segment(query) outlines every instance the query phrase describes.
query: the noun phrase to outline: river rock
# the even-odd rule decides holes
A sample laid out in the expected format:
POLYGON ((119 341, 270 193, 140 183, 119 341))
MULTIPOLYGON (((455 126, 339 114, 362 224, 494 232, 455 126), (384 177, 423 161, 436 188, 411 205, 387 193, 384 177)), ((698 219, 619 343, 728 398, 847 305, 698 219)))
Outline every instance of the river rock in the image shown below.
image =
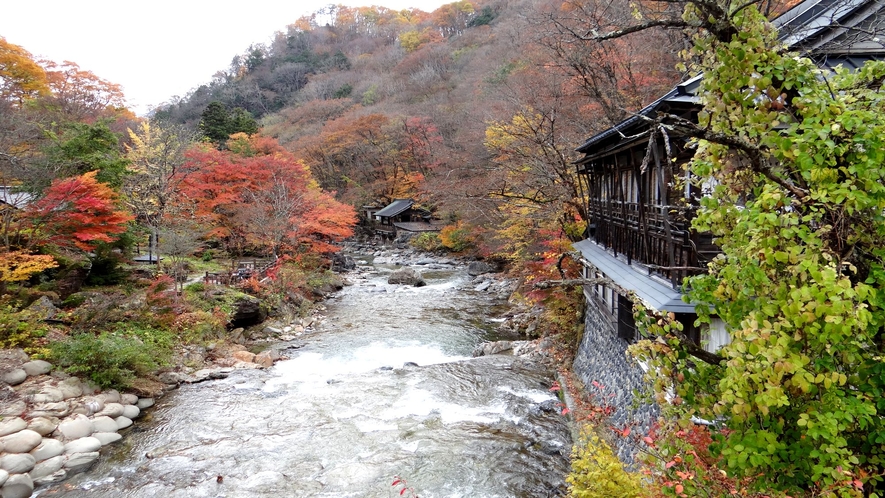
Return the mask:
POLYGON ((11 474, 0 489, 0 494, 4 498, 26 498, 32 496, 34 485, 32 478, 27 474, 11 474))
POLYGON ((80 381, 75 377, 62 380, 56 387, 62 392, 64 400, 81 396, 83 393, 82 387, 80 381))
POLYGON ((260 323, 266 318, 266 311, 262 308, 260 299, 250 296, 241 296, 232 303, 233 310, 230 316, 230 323, 234 324, 239 327, 245 327, 260 323))
POLYGON ((476 286, 474 290, 477 292, 483 292, 487 290, 491 285, 491 281, 487 280, 483 282, 476 286))
POLYGON ((137 406, 129 404, 131 405, 124 405, 123 410, 122 416, 127 417, 125 418, 133 419, 137 418, 140 414, 140 410, 137 406))
POLYGON ((152 407, 153 406, 155 402, 153 398, 139 398, 136 404, 134 405, 136 406, 141 410, 152 407))
POLYGON ((56 417, 61 418, 70 414, 71 410, 70 405, 64 401, 60 401, 58 402, 49 402, 37 403, 32 406, 32 410, 29 416, 38 417, 56 417))
POLYGON ((69 474, 75 474, 87 470, 99 457, 99 452, 96 451, 92 452, 70 454, 64 465, 69 474))
POLYGON ((42 320, 51 319, 55 317, 59 312, 59 310, 48 297, 44 295, 27 307, 25 311, 35 318, 42 320))
POLYGON ((138 401, 139 400, 138 396, 137 396, 133 394, 123 394, 122 393, 120 403, 126 405, 135 405, 138 401))
POLYGON ((12 474, 22 474, 28 472, 35 467, 36 461, 33 456, 27 453, 7 453, 0 460, 0 468, 12 474))
POLYGON ((479 261, 473 261, 469 263, 467 271, 469 275, 474 276, 482 275, 482 274, 494 272, 495 268, 491 265, 485 262, 479 261))
POLYGON ((276 350, 264 350, 255 357, 254 362, 264 367, 269 367, 273 365, 273 363, 281 358, 280 353, 276 350))
POLYGON ((0 380, 12 386, 20 384, 27 379, 27 374, 24 369, 19 368, 15 368, 17 369, 12 369, 0 374, 0 380))
POLYGON ((37 463, 28 473, 32 479, 36 480, 53 474, 61 470, 67 458, 64 456, 55 456, 37 463))
POLYGON ((0 418, 13 417, 19 416, 27 410, 27 405, 25 401, 21 399, 18 399, 11 402, 7 402, 0 405, 0 418))
POLYGON ((39 478, 33 480, 35 486, 43 486, 63 481, 68 477, 68 473, 65 469, 61 469, 50 475, 39 478))
POLYGON ((248 351, 235 351, 232 355, 236 360, 245 362, 250 363, 255 359, 255 354, 248 351))
POLYGON ((53 387, 44 387, 41 392, 29 396, 29 401, 32 403, 52 403, 64 401, 64 394, 60 389, 53 387))
POLYGON ((46 361, 42 360, 34 360, 23 364, 21 368, 25 371, 28 376, 35 376, 48 374, 52 368, 52 364, 46 361))
POLYGON ((94 431, 93 422, 83 414, 76 414, 66 419, 59 424, 58 429, 65 439, 74 440, 91 435, 94 431))
POLYGON ((121 439, 123 436, 116 432, 95 432, 91 437, 98 439, 101 443, 103 447, 104 446, 117 441, 121 439))
POLYGON ((104 401, 106 405, 109 403, 120 403, 121 399, 121 396, 119 392, 115 390, 109 390, 99 395, 104 401))
POLYGON ((427 284, 420 273, 414 269, 409 267, 405 267, 391 273, 388 279, 388 284, 412 285, 416 287, 421 287, 427 284))
POLYGON ((18 432, 27 428, 28 424, 26 421, 19 417, 16 417, 7 419, 0 420, 0 437, 2 437, 14 433, 18 432))
POLYGON ((123 415, 124 407, 118 403, 112 402, 106 404, 104 408, 100 412, 95 415, 97 416, 107 416, 113 418, 123 415))
POLYGON ((510 341, 496 341, 494 342, 486 342, 479 345, 473 352, 474 357, 494 355, 513 350, 513 343, 510 341))
POLYGON ((93 428, 93 432, 115 432, 117 429, 117 425, 113 418, 106 416, 96 416, 92 418, 93 428))
POLYGON ((64 445, 64 454, 85 453, 97 451, 101 448, 102 444, 100 440, 94 437, 89 436, 74 440, 64 445))
POLYGON ((5 483, 9 476, 9 473, 4 470, 0 469, 0 486, 1 486, 5 483))
POLYGON ((53 432, 58 426, 58 418, 38 416, 33 418, 32 418, 28 424, 27 428, 36 432, 43 436, 45 436, 53 432))
POLYGON ((38 462, 61 455, 63 454, 65 446, 63 442, 59 440, 51 438, 44 438, 40 444, 29 452, 35 459, 38 462))
POLYGON ((43 438, 40 434, 31 430, 25 429, 18 432, 0 438, 3 444, 4 451, 10 453, 26 453, 38 446, 41 442, 43 438))
POLYGON ((128 418, 123 416, 120 416, 115 419, 119 431, 126 428, 132 425, 132 420, 128 418))

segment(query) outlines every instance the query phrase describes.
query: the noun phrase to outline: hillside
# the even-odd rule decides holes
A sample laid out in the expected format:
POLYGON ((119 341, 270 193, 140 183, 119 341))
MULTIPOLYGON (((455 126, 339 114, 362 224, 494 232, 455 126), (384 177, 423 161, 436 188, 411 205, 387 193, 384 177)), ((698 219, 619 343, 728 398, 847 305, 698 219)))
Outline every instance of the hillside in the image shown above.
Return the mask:
POLYGON ((574 148, 589 135, 607 127, 650 100, 680 77, 674 68, 673 40, 662 34, 648 34, 604 49, 579 41, 563 30, 585 7, 546 0, 462 0, 429 13, 417 10, 394 11, 381 7, 332 7, 294 22, 269 45, 253 45, 235 58, 231 67, 216 74, 212 81, 155 113, 157 118, 196 127, 209 102, 219 101, 230 109, 243 108, 260 121, 262 133, 273 137, 308 164, 324 189, 336 191, 340 199, 355 205, 413 196, 445 218, 462 218, 480 226, 500 226, 508 208, 501 203, 512 199, 524 218, 539 207, 538 218, 550 220, 576 215, 568 206, 577 193, 570 171, 574 148))

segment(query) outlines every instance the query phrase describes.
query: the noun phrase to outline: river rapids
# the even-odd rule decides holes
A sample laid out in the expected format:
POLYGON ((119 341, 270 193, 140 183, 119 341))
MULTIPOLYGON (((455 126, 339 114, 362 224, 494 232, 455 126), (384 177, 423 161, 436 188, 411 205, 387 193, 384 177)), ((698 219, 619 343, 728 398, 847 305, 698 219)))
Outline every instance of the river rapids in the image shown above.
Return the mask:
POLYGON ((155 408, 89 471, 52 487, 37 491, 36 496, 180 498, 219 497, 399 497, 404 485, 391 486, 398 475, 410 487, 401 496, 440 497, 543 497, 564 495, 571 440, 566 421, 558 410, 550 372, 530 360, 504 355, 473 358, 470 353, 481 341, 495 340, 492 319, 505 303, 493 295, 476 291, 463 266, 436 265, 434 270, 422 270, 428 285, 420 288, 387 284, 387 277, 393 266, 378 265, 349 276, 353 283, 326 301, 326 319, 285 352, 290 357, 265 370, 236 371, 226 378, 183 387, 161 399, 155 408))

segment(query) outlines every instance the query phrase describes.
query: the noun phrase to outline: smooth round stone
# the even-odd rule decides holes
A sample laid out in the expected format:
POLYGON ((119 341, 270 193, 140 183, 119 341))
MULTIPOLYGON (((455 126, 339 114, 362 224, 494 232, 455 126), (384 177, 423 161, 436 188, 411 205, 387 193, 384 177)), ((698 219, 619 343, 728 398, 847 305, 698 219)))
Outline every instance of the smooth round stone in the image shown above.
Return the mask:
POLYGON ((144 410, 153 406, 155 402, 153 398, 139 398, 137 402, 136 401, 136 405, 140 410, 144 410))
POLYGON ((124 405, 122 416, 127 417, 125 418, 133 419, 137 418, 140 414, 140 410, 137 406, 133 405, 124 405))
POLYGON ((58 430, 66 439, 73 440, 91 435, 94 430, 92 421, 84 415, 80 414, 76 414, 76 415, 69 417, 60 423, 58 427, 58 430))
POLYGON ((32 455, 25 453, 9 453, 0 458, 0 468, 12 474, 21 474, 26 473, 33 469, 36 463, 35 459, 32 455))
POLYGON ((0 486, 1 486, 5 483, 9 476, 9 474, 7 471, 0 469, 0 486))
POLYGON ((23 364, 21 368, 25 371, 28 376, 34 376, 47 374, 52 370, 52 366, 49 362, 42 360, 34 360, 23 364))
POLYGON ((133 405, 137 403, 139 398, 135 395, 133 394, 122 394, 121 397, 121 403, 127 405, 133 405))
POLYGON ((93 452, 81 453, 77 453, 69 455, 67 460, 64 465, 64 468, 67 469, 69 474, 73 474, 85 471, 99 458, 99 453, 95 451, 93 452))
POLYGON ((34 482, 28 474, 11 474, 0 490, 0 494, 4 498, 27 498, 31 496, 33 492, 34 482))
POLYGON ((39 414, 35 416, 52 417, 64 417, 70 414, 70 405, 64 401, 58 402, 44 402, 35 404, 32 409, 32 414, 39 414))
POLYGON ((68 473, 65 469, 61 469, 50 475, 44 477, 33 479, 35 486, 42 486, 51 484, 63 481, 68 477, 68 473))
POLYGON ((4 451, 10 453, 27 453, 39 445, 42 441, 42 436, 38 433, 31 430, 25 429, 16 433, 5 436, 1 438, 4 447, 4 451))
POLYGON ((107 416, 113 418, 123 415, 123 410, 124 408, 122 404, 116 403, 110 402, 112 403, 106 403, 103 410, 102 410, 96 415, 107 416))
POLYGON ((91 437, 85 437, 69 442, 64 445, 64 453, 67 454, 86 453, 98 451, 102 445, 101 441, 99 439, 89 436, 91 437))
POLYGON ((64 443, 60 440, 49 438, 44 438, 40 445, 30 451, 30 453, 35 459, 38 462, 61 455, 64 451, 64 443))
POLYGON ((53 387, 44 387, 41 392, 30 396, 29 398, 32 403, 49 403, 60 402, 64 400, 64 395, 61 389, 53 387))
POLYGON ((0 405, 0 417, 14 417, 19 415, 24 412, 27 408, 27 403, 23 400, 20 399, 13 402, 5 404, 0 405))
POLYGON ((27 378, 27 373, 22 369, 18 368, 6 372, 0 375, 0 380, 1 380, 12 386, 20 384, 27 378))
POLYGON ((0 420, 0 437, 15 433, 25 429, 28 427, 28 423, 18 416, 14 418, 0 420))
POLYGON ((65 456, 56 456, 37 463, 32 470, 28 472, 32 479, 39 479, 53 474, 62 469, 63 466, 67 459, 65 456))
POLYGON ((95 432, 91 437, 98 439, 101 442, 102 446, 115 442, 121 439, 123 436, 116 432, 95 432))
POLYGON ((117 428, 117 424, 115 420, 107 416, 97 416, 92 418, 94 432, 116 432, 117 428))
POLYGON ((119 392, 115 390, 109 390, 99 395, 105 400, 105 403, 120 403, 121 399, 121 396, 119 392))
POLYGON ((122 416, 115 418, 115 420, 117 423, 118 430, 124 429, 132 425, 132 420, 126 417, 122 416))
POLYGON ((53 432, 58 426, 58 420, 59 419, 39 416, 41 417, 32 418, 28 424, 27 428, 45 436, 53 432))
POLYGON ((64 379, 57 387, 63 394, 63 399, 68 399, 78 397, 82 395, 83 393, 81 385, 79 379, 75 378, 64 379))

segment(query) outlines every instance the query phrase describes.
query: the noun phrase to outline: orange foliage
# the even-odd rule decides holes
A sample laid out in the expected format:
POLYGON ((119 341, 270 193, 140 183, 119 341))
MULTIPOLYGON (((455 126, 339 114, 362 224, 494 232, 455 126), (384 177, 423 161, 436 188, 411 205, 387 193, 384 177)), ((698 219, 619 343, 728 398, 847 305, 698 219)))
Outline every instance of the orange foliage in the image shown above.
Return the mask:
POLYGON ((50 244, 61 248, 88 251, 95 250, 97 242, 112 242, 127 229, 127 223, 134 218, 122 210, 117 209, 118 196, 109 186, 96 180, 97 171, 92 171, 79 176, 54 181, 46 191, 44 197, 29 206, 21 222, 32 228, 32 245, 43 245, 50 244))
POLYGON ((336 249, 330 244, 351 236, 356 212, 349 206, 339 203, 329 194, 321 190, 311 176, 309 168, 284 149, 273 139, 256 135, 250 137, 234 135, 230 141, 231 151, 220 151, 209 148, 195 148, 188 152, 181 185, 182 199, 190 203, 189 210, 210 228, 208 235, 226 238, 241 238, 253 245, 278 255, 282 252, 296 250, 306 245, 316 252, 330 252, 336 249))

